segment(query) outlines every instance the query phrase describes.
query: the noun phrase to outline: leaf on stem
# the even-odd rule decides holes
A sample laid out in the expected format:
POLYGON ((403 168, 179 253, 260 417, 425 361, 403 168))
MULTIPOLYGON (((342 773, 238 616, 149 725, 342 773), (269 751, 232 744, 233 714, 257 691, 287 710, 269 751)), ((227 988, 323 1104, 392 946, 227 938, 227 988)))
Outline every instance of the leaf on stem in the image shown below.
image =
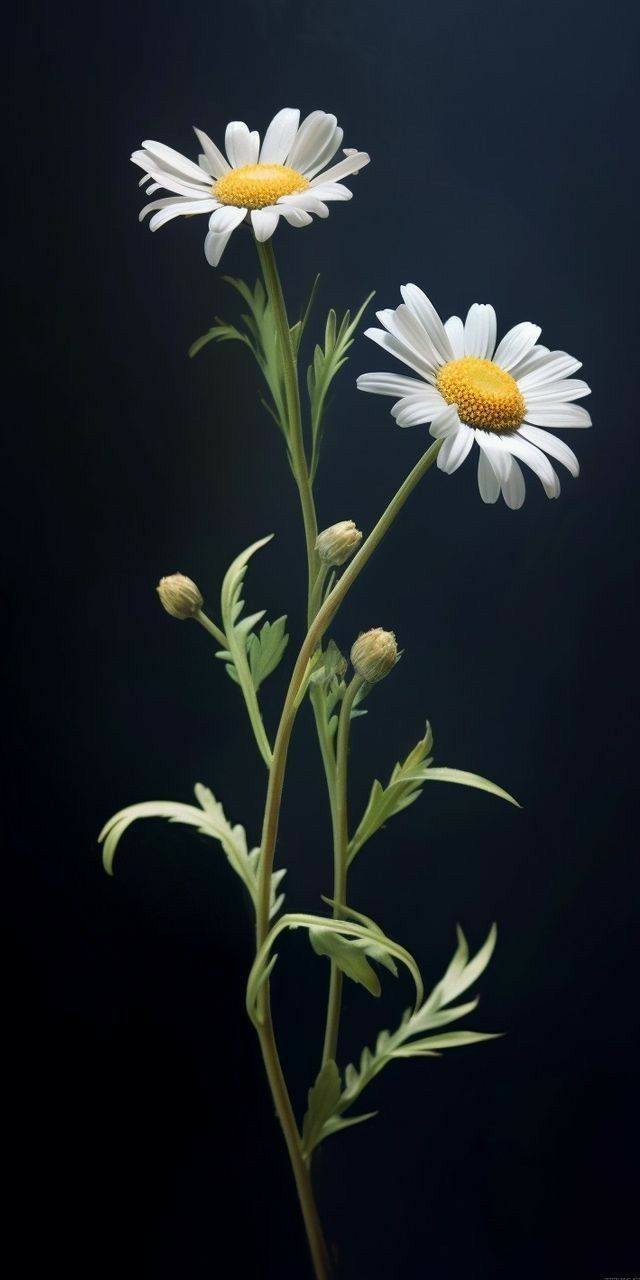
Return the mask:
POLYGON ((338 326, 336 310, 330 309, 326 322, 323 346, 316 345, 312 364, 307 369, 307 385, 311 411, 312 455, 310 470, 310 477, 313 481, 317 467, 323 427, 326 399, 331 383, 347 359, 347 353, 353 342, 355 331, 366 308, 374 295, 372 292, 365 300, 352 320, 348 310, 338 326))
POLYGON ((383 944, 362 938, 348 938, 333 930, 318 927, 309 929, 309 939, 316 954, 329 957, 348 978, 363 986, 374 996, 378 997, 381 993, 381 985, 377 974, 369 962, 368 957, 382 964, 397 977, 397 967, 383 944))
MULTIPOLYGON (((231 866, 247 888, 254 904, 257 905, 260 852, 257 848, 249 851, 244 829, 240 824, 233 826, 226 817, 222 805, 208 788, 198 783, 194 790, 200 807, 169 801, 150 801, 129 806, 111 817, 100 832, 98 839, 103 846, 103 865, 108 874, 112 875, 115 854, 122 836, 134 821, 144 818, 163 818, 197 828, 199 833, 219 841, 231 866)), ((282 904, 284 895, 276 896, 276 891, 285 872, 282 868, 272 878, 271 916, 275 915, 282 904)))
POLYGON ((349 844, 348 859, 349 865, 364 844, 392 817, 412 804, 421 794, 424 783, 431 781, 450 782, 482 790, 505 800, 519 808, 518 802, 506 791, 489 780, 474 773, 445 767, 433 767, 430 752, 433 745, 433 737, 428 721, 425 734, 403 762, 396 764, 386 788, 376 779, 373 783, 368 803, 363 816, 349 844))
POLYGON ((265 620, 259 632, 252 632, 247 639, 247 648, 250 669, 254 687, 257 692, 261 684, 277 667, 284 653, 289 638, 285 630, 287 618, 284 614, 273 623, 265 620))

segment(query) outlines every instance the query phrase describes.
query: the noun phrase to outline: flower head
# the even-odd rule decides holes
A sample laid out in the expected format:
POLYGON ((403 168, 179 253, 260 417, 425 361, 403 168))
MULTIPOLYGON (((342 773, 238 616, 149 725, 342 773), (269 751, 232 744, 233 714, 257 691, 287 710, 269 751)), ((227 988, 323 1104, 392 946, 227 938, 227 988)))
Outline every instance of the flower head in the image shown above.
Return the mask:
POLYGON ((315 547, 323 564, 327 566, 340 566, 345 563, 362 541, 362 532, 357 529, 353 520, 345 520, 337 523, 320 532, 316 540, 315 547))
POLYGON ((385 329, 367 329, 366 335, 420 376, 376 372, 361 375, 356 382, 360 389, 397 398, 391 412, 400 427, 430 423, 430 434, 443 440, 436 463, 441 470, 451 474, 463 463, 475 442, 479 445, 478 482, 482 500, 493 504, 501 492, 509 508, 520 508, 525 498, 525 479, 519 462, 524 462, 538 476, 548 497, 558 497, 560 481, 546 454, 562 463, 576 477, 580 468, 575 454, 564 442, 543 428, 578 428, 592 425, 588 411, 572 402, 591 392, 585 381, 571 377, 582 365, 564 351, 552 351, 538 343, 540 327, 525 321, 511 328, 496 347, 497 323, 493 306, 473 303, 464 322, 456 315, 443 322, 428 298, 414 283, 401 287, 403 303, 396 309, 376 313, 385 329))
POLYGON ((351 148, 343 148, 345 158, 329 168, 325 168, 340 147, 344 135, 334 115, 315 110, 301 123, 299 109, 284 108, 272 119, 261 144, 258 132, 250 131, 244 122, 235 121, 228 124, 225 136, 226 157, 203 131, 194 129, 203 151, 197 164, 162 143, 146 140, 130 159, 145 172, 140 186, 148 182, 147 195, 163 188, 175 194, 152 201, 141 210, 140 218, 153 211, 150 227, 154 231, 178 215, 210 214, 204 252, 210 264, 216 267, 234 229, 248 219, 259 242, 271 237, 281 216, 296 228, 310 223, 313 215, 328 217, 328 201, 351 199, 352 193, 339 179, 355 174, 369 162, 369 155, 351 148))
POLYGON ((392 670, 399 658, 395 634, 380 628, 374 628, 364 633, 361 633, 353 645, 351 651, 351 660, 357 674, 368 684, 373 684, 384 678, 392 670))
POLYGON ((194 617, 202 608, 204 601, 199 589, 193 580, 179 573, 162 578, 156 589, 164 609, 172 616, 182 620, 194 617))

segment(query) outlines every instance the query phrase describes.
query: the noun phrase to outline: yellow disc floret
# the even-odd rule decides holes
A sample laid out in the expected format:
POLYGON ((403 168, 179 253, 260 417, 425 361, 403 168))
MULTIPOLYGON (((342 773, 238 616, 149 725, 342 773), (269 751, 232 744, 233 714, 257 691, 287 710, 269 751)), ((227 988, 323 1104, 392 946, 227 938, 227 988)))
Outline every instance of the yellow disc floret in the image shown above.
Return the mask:
POLYGON ((216 181, 212 188, 212 193, 222 204, 253 209, 274 205, 281 196, 297 193, 307 189, 310 185, 309 180, 297 171, 284 164, 264 164, 246 165, 232 170, 216 181))
POLYGON ((521 425, 525 412, 525 401, 517 383, 511 375, 490 360, 473 356, 466 356, 447 363, 438 371, 437 386, 447 403, 457 405, 461 421, 470 426, 497 433, 513 431, 521 425))

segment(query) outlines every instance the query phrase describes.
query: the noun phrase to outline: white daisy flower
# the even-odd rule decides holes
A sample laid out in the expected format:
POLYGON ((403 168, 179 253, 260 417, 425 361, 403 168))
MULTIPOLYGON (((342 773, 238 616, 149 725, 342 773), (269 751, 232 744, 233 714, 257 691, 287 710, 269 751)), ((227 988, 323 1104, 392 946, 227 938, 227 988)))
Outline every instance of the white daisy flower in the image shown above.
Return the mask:
POLYGON ((328 217, 327 201, 351 199, 353 193, 338 180, 357 173, 371 159, 367 153, 350 148, 343 149, 345 158, 327 169, 327 165, 339 148, 344 134, 333 115, 314 110, 300 125, 300 111, 286 107, 273 118, 260 146, 260 135, 238 120, 228 124, 225 136, 226 157, 203 131, 194 129, 203 151, 197 164, 162 143, 148 140, 130 158, 146 173, 140 185, 148 183, 147 195, 164 188, 175 195, 150 202, 140 211, 140 220, 153 211, 149 226, 153 232, 176 216, 210 213, 209 230, 205 240, 205 253, 210 265, 217 266, 233 230, 248 218, 258 241, 270 239, 281 216, 296 228, 310 223, 313 215, 328 217))
POLYGON ((539 478, 548 497, 558 497, 561 483, 546 454, 563 464, 574 477, 580 472, 576 456, 564 442, 543 428, 580 428, 592 425, 587 410, 570 402, 591 393, 587 383, 572 376, 582 364, 563 351, 552 351, 538 343, 540 327, 525 321, 511 329, 496 346, 497 324, 493 306, 473 303, 464 322, 456 315, 443 323, 429 299, 414 283, 401 288, 403 303, 396 309, 376 313, 384 329, 367 329, 366 335, 418 374, 418 378, 393 373, 365 373, 356 380, 359 389, 397 398, 391 412, 400 427, 430 423, 430 434, 444 440, 436 461, 442 471, 452 473, 463 463, 475 442, 479 445, 478 484, 483 501, 494 504, 501 492, 508 506, 517 510, 525 499, 525 482, 520 462, 526 463, 539 478))

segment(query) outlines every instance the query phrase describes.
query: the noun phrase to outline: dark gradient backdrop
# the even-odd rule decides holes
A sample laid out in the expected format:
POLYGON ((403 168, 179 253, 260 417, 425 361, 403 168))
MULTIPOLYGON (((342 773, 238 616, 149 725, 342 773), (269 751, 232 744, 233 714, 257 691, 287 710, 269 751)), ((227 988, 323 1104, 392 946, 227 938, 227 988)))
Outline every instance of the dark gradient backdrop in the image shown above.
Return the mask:
MULTIPOLYGON (((343 648, 366 626, 394 627, 406 654, 354 730, 353 807, 433 721, 438 761, 486 773, 523 800, 521 813, 482 794, 436 786, 371 844, 353 873, 352 900, 413 949, 431 980, 444 970, 459 919, 476 946, 495 917, 501 934, 474 1025, 507 1032, 503 1040, 387 1071, 367 1098, 381 1118, 327 1144, 318 1163, 319 1202, 348 1279, 406 1276, 584 1280, 640 1272, 640 1245, 634 1240, 638 935, 633 694, 635 682, 638 313, 633 274, 636 37, 632 4, 410 3, 266 0, 264 4, 86 5, 32 7, 14 51, 23 60, 4 133, 17 146, 11 199, 19 224, 3 255, 16 289, 11 315, 19 399, 8 421, 11 588, 4 619, 19 655, 5 671, 18 729, 4 741, 19 770, 8 807, 16 823, 4 866, 18 877, 7 901, 19 935, 10 974, 17 998, 18 1152, 11 1168, 23 1220, 21 1277, 58 1267, 68 1277, 304 1277, 307 1263, 290 1178, 242 1000, 251 947, 250 914, 218 849, 180 829, 148 824, 126 837, 112 882, 101 871, 95 832, 117 807, 155 796, 188 799, 194 780, 206 781, 256 840, 266 781, 237 697, 201 631, 163 616, 153 590, 160 575, 180 568, 213 599, 231 556, 269 530, 277 536, 248 574, 251 603, 291 615, 294 644, 302 638, 303 560, 297 504, 276 431, 257 404, 258 376, 243 349, 229 344, 187 361, 187 345, 236 303, 221 274, 256 275, 250 239, 236 233, 217 272, 203 258, 204 219, 178 220, 154 236, 136 221, 142 199, 128 154, 149 136, 193 153, 192 122, 219 138, 232 117, 262 129, 282 104, 336 112, 349 145, 369 149, 373 163, 353 181, 354 199, 303 231, 279 229, 276 246, 294 312, 321 270, 316 326, 329 306, 354 307, 374 287, 378 306, 396 306, 403 281, 422 284, 445 315, 491 299, 503 330, 525 317, 542 323, 543 341, 579 354, 592 389, 593 431, 572 433, 583 471, 551 504, 532 477, 522 511, 482 506, 472 463, 451 479, 432 472, 352 594, 333 631, 343 648)), ((370 525, 426 443, 424 429, 397 431, 384 401, 356 393, 355 374, 386 364, 361 335, 335 394, 317 488, 321 518, 370 525)), ((279 846, 291 902, 314 910, 329 884, 329 832, 309 716, 297 724, 279 846)), ((274 994, 284 1056, 298 1108, 316 1063, 326 970, 297 936, 282 946, 274 994)), ((384 1009, 356 990, 346 992, 345 1057, 401 1013, 409 992, 387 980, 384 1009)), ((271 727, 286 683, 285 666, 264 692, 271 727)))

